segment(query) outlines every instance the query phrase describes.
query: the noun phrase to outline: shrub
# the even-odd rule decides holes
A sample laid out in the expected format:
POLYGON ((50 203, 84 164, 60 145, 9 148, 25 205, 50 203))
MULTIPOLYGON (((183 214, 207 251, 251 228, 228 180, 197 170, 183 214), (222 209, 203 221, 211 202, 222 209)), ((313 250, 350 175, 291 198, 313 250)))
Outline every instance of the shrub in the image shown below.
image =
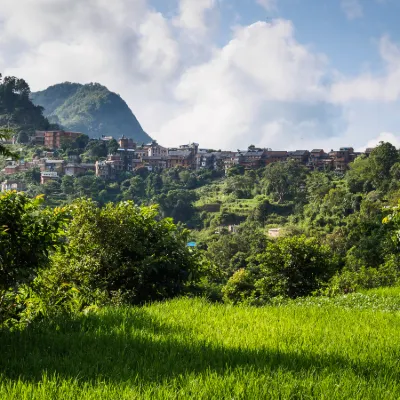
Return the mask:
POLYGON ((113 204, 109 203, 101 209, 91 200, 80 199, 71 205, 72 220, 66 233, 68 244, 64 251, 59 251, 53 258, 53 266, 51 274, 51 280, 55 286, 63 282, 73 285, 91 302, 91 294, 97 291, 111 300, 116 296, 123 297, 128 303, 140 303, 168 298, 184 293, 187 285, 197 277, 195 257, 187 247, 187 232, 179 229, 170 219, 158 219, 157 206, 145 207, 137 207, 130 201, 113 204))
POLYGON ((0 323, 19 311, 14 308, 13 294, 20 285, 31 281, 35 278, 37 270, 48 265, 50 252, 60 245, 64 226, 67 219, 66 210, 57 208, 53 210, 41 207, 43 200, 42 196, 31 199, 24 194, 11 191, 0 194, 0 323))
POLYGON ((315 238, 301 237, 285 237, 269 243, 265 251, 248 259, 248 266, 234 274, 223 289, 225 300, 236 303, 246 301, 253 304, 264 304, 276 297, 284 297, 293 298, 309 295, 321 287, 322 282, 327 282, 335 271, 336 263, 328 247, 320 244, 315 238))

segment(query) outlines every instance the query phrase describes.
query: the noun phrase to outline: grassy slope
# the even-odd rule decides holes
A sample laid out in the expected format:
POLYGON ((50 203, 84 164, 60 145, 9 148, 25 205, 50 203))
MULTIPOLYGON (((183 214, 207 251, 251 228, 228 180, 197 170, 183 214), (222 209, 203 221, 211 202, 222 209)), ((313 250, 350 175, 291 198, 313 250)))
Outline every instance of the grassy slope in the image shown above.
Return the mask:
MULTIPOLYGON (((105 310, 72 320, 62 320, 50 327, 46 323, 21 333, 0 333, 2 352, 0 359, 0 398, 15 399, 177 399, 181 398, 196 399, 400 399, 399 334, 400 316, 397 311, 376 310, 358 306, 357 300, 345 309, 336 303, 293 304, 281 307, 254 308, 211 305, 204 301, 183 299, 141 308, 105 310)), ((373 293, 386 299, 392 297, 397 305, 398 290, 373 293)))

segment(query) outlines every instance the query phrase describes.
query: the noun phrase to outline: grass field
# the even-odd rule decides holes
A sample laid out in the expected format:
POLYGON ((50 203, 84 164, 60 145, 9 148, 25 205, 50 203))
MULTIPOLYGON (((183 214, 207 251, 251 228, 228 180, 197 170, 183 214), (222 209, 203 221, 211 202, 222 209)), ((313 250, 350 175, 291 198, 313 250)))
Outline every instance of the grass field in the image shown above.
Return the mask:
POLYGON ((399 289, 387 289, 331 301, 302 301, 279 307, 254 308, 211 305, 202 300, 181 299, 140 308, 121 308, 100 310, 84 316, 39 324, 21 332, 0 332, 0 399, 36 400, 43 399, 302 399, 400 399, 400 314, 399 289))

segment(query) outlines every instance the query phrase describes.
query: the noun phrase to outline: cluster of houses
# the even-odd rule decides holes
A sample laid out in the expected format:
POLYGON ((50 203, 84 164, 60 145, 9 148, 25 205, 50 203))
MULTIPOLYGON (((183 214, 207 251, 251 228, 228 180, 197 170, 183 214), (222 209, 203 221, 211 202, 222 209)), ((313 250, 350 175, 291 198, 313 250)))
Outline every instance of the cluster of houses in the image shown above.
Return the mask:
MULTIPOLYGON (((65 141, 73 141, 82 134, 78 132, 54 131, 45 132, 38 130, 34 139, 36 144, 52 150, 43 152, 42 156, 34 158, 30 161, 8 159, 2 172, 8 176, 34 168, 39 168, 41 175, 41 183, 56 179, 64 175, 77 176, 92 171, 99 177, 106 179, 113 179, 121 170, 130 172, 144 167, 151 171, 156 170, 176 167, 180 166, 188 169, 197 170, 205 169, 225 171, 234 166, 241 166, 247 169, 259 168, 277 162, 285 162, 289 160, 295 160, 314 170, 331 170, 342 173, 348 168, 349 163, 362 153, 355 152, 352 147, 343 147, 336 151, 333 150, 327 153, 323 149, 287 151, 277 151, 267 148, 257 148, 251 145, 246 151, 225 151, 200 148, 197 143, 182 145, 176 148, 167 148, 160 145, 155 141, 146 145, 138 145, 132 139, 123 137, 118 140, 119 148, 104 160, 100 160, 93 163, 81 163, 78 157, 69 157, 68 161, 56 158, 54 150, 59 149, 65 141)), ((4 181, 1 190, 14 189, 20 189, 17 181, 4 181)), ((98 140, 108 141, 113 140, 112 136, 104 137, 98 140)), ((367 149, 366 154, 370 153, 373 149, 367 149)))

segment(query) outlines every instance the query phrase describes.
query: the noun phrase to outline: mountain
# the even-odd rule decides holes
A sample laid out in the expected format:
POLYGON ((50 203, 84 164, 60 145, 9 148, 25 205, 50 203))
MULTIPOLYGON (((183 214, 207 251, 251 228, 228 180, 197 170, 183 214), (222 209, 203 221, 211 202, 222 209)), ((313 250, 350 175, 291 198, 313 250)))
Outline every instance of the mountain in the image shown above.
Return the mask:
POLYGON ((152 140, 149 135, 145 132, 136 118, 124 100, 117 94, 110 91, 105 87, 97 83, 92 83, 84 85, 75 83, 65 82, 66 83, 57 84, 39 92, 32 93, 31 98, 34 104, 44 107, 44 115, 48 118, 50 122, 57 123, 69 130, 82 132, 93 138, 98 138, 102 135, 111 135, 117 138, 123 135, 133 139, 139 143, 147 143, 152 140))

